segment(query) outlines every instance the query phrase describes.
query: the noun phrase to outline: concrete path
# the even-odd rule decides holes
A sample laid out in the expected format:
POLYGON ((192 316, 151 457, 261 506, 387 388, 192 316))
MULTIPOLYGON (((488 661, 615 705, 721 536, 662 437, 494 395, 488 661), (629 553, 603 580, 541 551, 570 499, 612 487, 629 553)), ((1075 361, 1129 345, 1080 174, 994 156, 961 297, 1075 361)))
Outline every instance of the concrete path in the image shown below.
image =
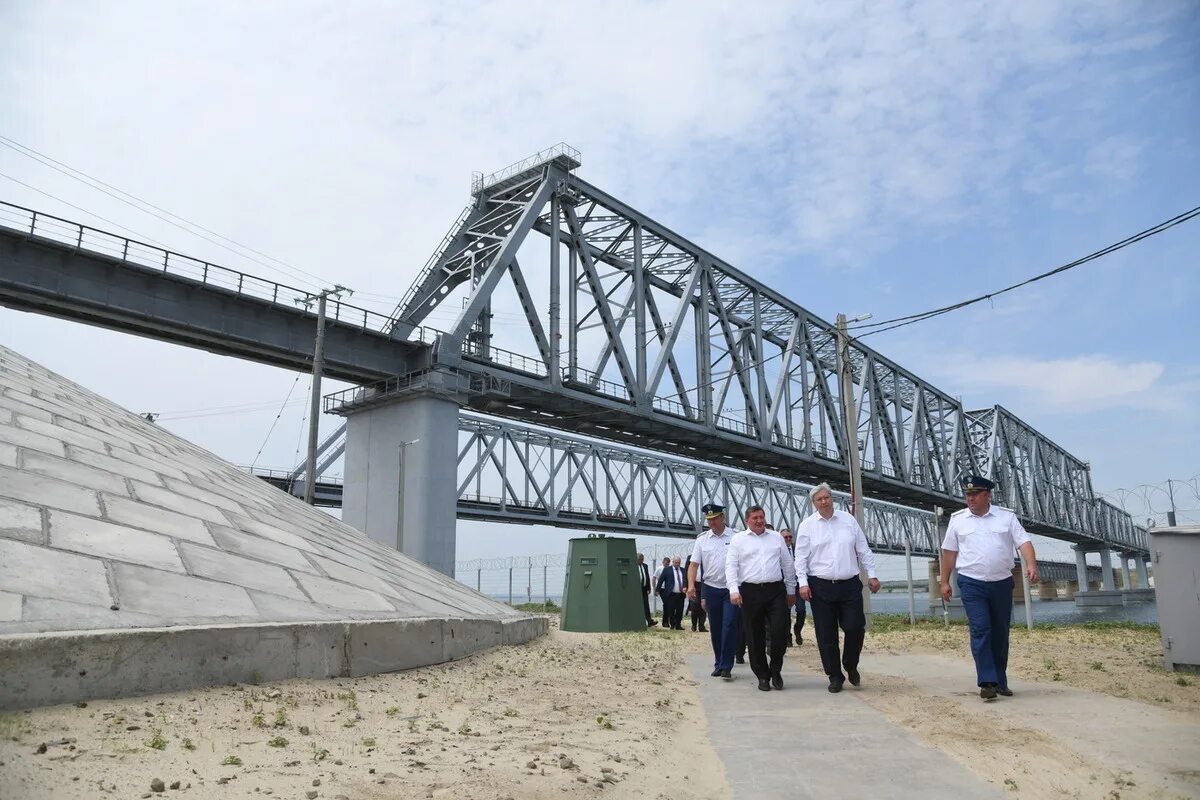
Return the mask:
POLYGON ((860 701, 851 687, 839 694, 829 694, 824 676, 800 671, 794 660, 784 659, 785 691, 759 692, 747 665, 737 667, 733 683, 711 677, 711 657, 691 656, 688 663, 696 679, 714 746, 724 763, 733 798, 788 798, 873 797, 900 800, 937 800, 941 798, 999 798, 1005 796, 943 753, 921 744, 915 737, 860 701))

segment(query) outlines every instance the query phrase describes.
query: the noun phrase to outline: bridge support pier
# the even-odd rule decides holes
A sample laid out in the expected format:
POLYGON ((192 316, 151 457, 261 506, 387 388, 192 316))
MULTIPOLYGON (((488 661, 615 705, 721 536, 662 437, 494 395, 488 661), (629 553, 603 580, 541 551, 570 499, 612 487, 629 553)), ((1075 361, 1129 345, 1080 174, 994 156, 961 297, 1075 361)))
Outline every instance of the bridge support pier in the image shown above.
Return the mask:
POLYGON ((1077 580, 1067 580, 1065 589, 1063 595, 1064 599, 1074 600, 1078 591, 1079 583, 1077 580))
POLYGON ((1088 587, 1087 591, 1079 591, 1074 598, 1077 607, 1104 606, 1124 605, 1126 593, 1116 590, 1111 561, 1111 550, 1106 547, 1097 548, 1100 555, 1102 580, 1098 590, 1092 589, 1088 581, 1086 557, 1088 550, 1080 545, 1075 546, 1078 579, 1080 587, 1088 587))
POLYGON ((1129 566, 1129 554, 1125 553, 1119 553, 1120 567, 1120 574, 1123 588, 1128 590, 1133 588, 1129 566))
MULTIPOLYGON (((445 390, 404 394, 386 403, 347 412, 347 433, 344 475, 343 520, 378 542, 383 543, 447 575, 453 575, 456 545, 458 416, 460 405, 453 393, 445 390)), ((431 379, 449 377, 433 373, 431 379)))
POLYGON ((1155 598, 1155 590, 1148 585, 1148 577, 1146 573, 1146 563, 1142 554, 1131 552, 1121 554, 1123 568, 1126 579, 1127 588, 1124 593, 1126 603, 1137 602, 1153 602, 1155 598), (1134 558, 1136 581, 1130 579, 1128 564, 1130 558, 1134 558))
POLYGON ((1139 589, 1147 589, 1151 588, 1149 584, 1148 567, 1147 569, 1148 559, 1146 556, 1138 554, 1135 558, 1135 566, 1139 589))
POLYGON ((1041 580, 1038 585, 1038 598, 1041 600, 1056 600, 1058 596, 1057 582, 1052 580, 1041 580))

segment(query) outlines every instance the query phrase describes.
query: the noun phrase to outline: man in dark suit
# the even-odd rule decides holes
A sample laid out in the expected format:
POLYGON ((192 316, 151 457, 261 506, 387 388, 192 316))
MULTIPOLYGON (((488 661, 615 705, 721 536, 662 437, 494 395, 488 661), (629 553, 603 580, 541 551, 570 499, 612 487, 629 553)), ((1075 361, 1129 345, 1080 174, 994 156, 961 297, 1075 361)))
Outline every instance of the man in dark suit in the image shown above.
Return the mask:
POLYGON ((682 621, 686 584, 680 558, 677 556, 672 559, 671 566, 665 567, 660 574, 658 586, 658 590, 664 604, 664 626, 676 630, 682 630, 682 621))
POLYGON ((645 562, 644 554, 638 552, 637 557, 641 583, 643 604, 647 627, 651 627, 658 624, 653 617, 650 609, 649 596, 652 590, 652 582, 649 567, 645 562))

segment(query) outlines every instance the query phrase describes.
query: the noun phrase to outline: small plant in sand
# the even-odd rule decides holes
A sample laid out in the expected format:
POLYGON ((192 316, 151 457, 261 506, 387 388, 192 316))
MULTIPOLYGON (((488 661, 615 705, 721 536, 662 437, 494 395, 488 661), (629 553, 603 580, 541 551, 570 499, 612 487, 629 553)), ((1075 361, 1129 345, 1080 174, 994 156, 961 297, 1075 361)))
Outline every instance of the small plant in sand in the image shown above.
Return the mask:
POLYGON ((1191 681, 1185 677, 1181 675, 1176 678, 1175 683, 1180 686, 1186 687, 1192 685, 1191 681))
POLYGON ((1091 664, 1090 668, 1095 671, 1105 671, 1104 662, 1096 661, 1091 664))
POLYGON ((185 750, 192 751, 196 750, 196 746, 190 738, 183 738, 181 745, 185 750))
POLYGON ((147 747, 153 749, 161 751, 166 749, 167 743, 160 729, 154 729, 151 739, 145 743, 147 747))
POLYGON ((519 711, 512 708, 508 708, 503 712, 503 716, 508 717, 519 717, 520 715, 519 711))
POLYGON ((252 672, 252 673, 247 682, 252 685, 258 686, 262 681, 262 675, 260 671, 256 670, 252 672))
POLYGON ((418 732, 418 724, 416 718, 412 718, 408 720, 408 728, 409 732, 414 733, 418 732))
POLYGON ((376 740, 373 738, 364 738, 361 742, 362 746, 368 748, 376 748, 376 740))
POLYGON ((256 728, 261 728, 266 727, 265 715, 260 711, 254 714, 251 719, 251 725, 256 728))
POLYGON ((286 738, 277 735, 268 740, 267 744, 272 747, 279 748, 283 748, 288 746, 289 742, 286 738))
POLYGON ((311 744, 312 750, 312 760, 315 762, 320 762, 325 760, 329 755, 329 750, 323 747, 319 747, 315 742, 311 744))
POLYGON ((288 716, 286 710, 281 707, 276 710, 273 721, 273 727, 278 728, 285 728, 288 724, 288 716))
POLYGON ((470 735, 472 730, 468 722, 464 721, 459 727, 457 731, 458 735, 470 735))
POLYGON ((226 755, 220 763, 224 766, 241 766, 243 762, 241 758, 235 755, 226 755))
POLYGON ((613 730, 614 726, 607 716, 602 714, 596 717, 596 723, 602 728, 609 730, 613 730))
POLYGON ((347 709, 354 710, 358 710, 357 694, 355 690, 350 690, 347 692, 336 694, 336 698, 346 704, 347 709))
POLYGON ((388 717, 393 717, 399 714, 401 710, 399 706, 394 706, 387 708, 385 712, 388 717))

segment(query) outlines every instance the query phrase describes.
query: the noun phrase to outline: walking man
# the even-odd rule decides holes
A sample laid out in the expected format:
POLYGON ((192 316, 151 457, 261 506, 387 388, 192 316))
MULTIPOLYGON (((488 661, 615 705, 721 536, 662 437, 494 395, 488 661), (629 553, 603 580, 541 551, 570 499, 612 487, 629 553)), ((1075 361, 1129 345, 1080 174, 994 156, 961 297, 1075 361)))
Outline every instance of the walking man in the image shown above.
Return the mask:
POLYGON ((1031 583, 1039 581, 1034 545, 1013 511, 990 504, 994 482, 980 476, 968 476, 963 482, 967 507, 952 514, 942 544, 940 582, 942 598, 948 600, 952 597, 951 572, 957 567, 960 594, 969 624, 972 654, 975 661, 980 697, 986 701, 994 700, 998 694, 1007 697, 1012 696, 1006 675, 1013 596, 1013 580, 1014 550, 1019 551, 1025 562, 1025 573, 1031 583))
POLYGON ((841 692, 847 675, 852 685, 859 686, 861 679, 858 667, 865 636, 866 622, 863 604, 860 568, 868 572, 870 592, 878 592, 880 585, 875 573, 875 558, 854 515, 835 509, 832 491, 828 484, 822 483, 810 490, 810 499, 816 511, 802 522, 796 533, 795 562, 801 602, 808 599, 812 606, 816 640, 824 671, 829 678, 828 692, 841 692), (844 650, 839 654, 838 631, 839 625, 844 635, 844 650))
POLYGON ((637 553, 637 560, 641 583, 643 604, 647 627, 651 627, 657 624, 651 613, 649 599, 650 594, 652 590, 652 584, 649 567, 645 562, 645 558, 643 553, 637 553))
POLYGON ((714 655, 714 668, 711 676, 731 680, 735 651, 741 628, 741 613, 730 601, 725 569, 726 557, 734 532, 726 527, 725 506, 708 502, 701 509, 709 530, 697 537, 692 553, 688 573, 688 597, 697 601, 698 590, 708 616, 710 638, 714 655))
POLYGON ((756 505, 747 509, 747 529, 736 535, 730 543, 726 558, 726 582, 732 604, 742 609, 742 616, 751 667, 758 679, 758 688, 763 691, 783 688, 781 670, 787 633, 788 607, 795 602, 796 579, 793 564, 783 538, 776 532, 767 530, 764 508, 756 505), (765 637, 770 639, 769 662, 766 647, 765 637))
MULTIPOLYGON (((797 646, 802 645, 802 631, 807 617, 806 602, 801 598, 797 596, 795 605, 796 619, 793 630, 794 639, 789 641, 789 645, 793 643, 797 646)), ((786 526, 780 529, 780 533, 784 540, 794 560, 795 546, 793 533, 791 529, 786 526)), ((799 573, 796 578, 799 579, 799 573)))
POLYGON ((664 603, 664 610, 663 614, 664 626, 674 630, 682 630, 682 621, 686 584, 679 557, 672 557, 670 566, 663 569, 660 575, 658 587, 664 603))

